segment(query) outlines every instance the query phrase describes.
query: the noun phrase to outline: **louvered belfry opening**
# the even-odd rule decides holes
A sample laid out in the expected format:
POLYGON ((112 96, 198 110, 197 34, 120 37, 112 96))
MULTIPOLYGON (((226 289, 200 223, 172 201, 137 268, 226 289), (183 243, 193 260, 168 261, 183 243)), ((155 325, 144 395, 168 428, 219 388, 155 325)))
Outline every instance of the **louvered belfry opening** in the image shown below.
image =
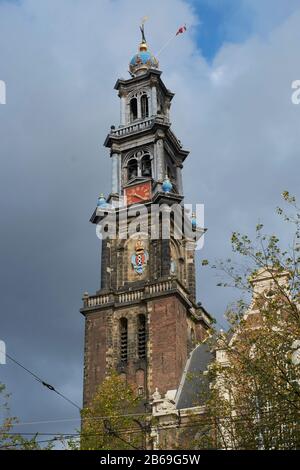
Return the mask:
POLYGON ((142 159, 141 163, 142 171, 142 176, 151 177, 152 175, 151 166, 151 162, 150 155, 145 155, 142 159))
POLYGON ((142 359, 146 358, 146 322, 145 315, 141 314, 138 317, 138 355, 140 359, 142 359))
POLYGON ((120 321, 120 356, 121 362, 122 364, 126 364, 128 360, 128 322, 126 318, 121 318, 120 321))
POLYGON ((128 181, 137 176, 138 174, 138 165, 137 160, 133 158, 128 162, 127 169, 128 177, 128 181))

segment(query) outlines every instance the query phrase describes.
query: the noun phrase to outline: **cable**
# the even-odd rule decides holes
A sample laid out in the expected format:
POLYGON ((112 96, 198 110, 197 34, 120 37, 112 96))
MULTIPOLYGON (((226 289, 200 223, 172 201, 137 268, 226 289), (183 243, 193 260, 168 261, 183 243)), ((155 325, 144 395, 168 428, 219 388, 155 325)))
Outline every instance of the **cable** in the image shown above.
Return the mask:
MULTIPOLYGON (((80 418, 71 418, 57 419, 41 421, 36 421, 22 422, 14 423, 13 427, 14 426, 19 426, 39 424, 45 424, 60 423, 76 421, 80 421, 82 418, 78 417, 80 418)), ((125 418, 145 416, 145 417, 150 416, 152 416, 152 413, 134 413, 130 414, 126 414, 110 416, 97 416, 85 417, 82 419, 86 421, 91 420, 99 420, 115 418, 125 418)), ((230 416, 231 415, 224 416, 224 415, 219 419, 229 418, 230 416)), ((238 407, 239 411, 240 411, 244 410, 240 407, 239 408, 238 407)), ((248 412, 248 408, 243 408, 248 412)), ((275 410, 272 413, 279 412, 275 410)), ((263 413, 271 413, 267 411, 263 413)), ((285 410, 289 412, 289 409, 285 410)))
MULTIPOLYGON (((60 441, 67 438, 74 439, 79 439, 83 437, 92 437, 103 436, 103 433, 97 433, 85 434, 81 433, 73 434, 72 433, 66 434, 55 433, 53 438, 45 440, 36 441, 36 444, 49 442, 60 441)), ((137 431, 125 429, 118 432, 115 431, 110 428, 108 431, 113 435, 118 438, 123 442, 135 449, 141 450, 124 439, 119 435, 123 434, 127 435, 134 434, 140 434, 140 429, 135 430, 137 431)), ((208 420, 200 420, 198 421, 184 424, 180 426, 180 429, 190 428, 197 427, 201 424, 203 425, 208 424, 208 420)), ((162 425, 160 426, 153 426, 156 431, 172 429, 176 426, 171 425, 167 426, 162 425)), ((0 446, 0 449, 24 445, 24 443, 14 443, 12 444, 7 444, 3 446, 0 446)), ((290 419, 285 421, 285 424, 295 422, 294 420, 290 419)), ((241 418, 237 421, 244 421, 246 418, 241 418)), ((209 423, 213 426, 214 425, 209 419, 209 423)), ((45 435, 50 435, 50 433, 45 433, 45 435)), ((22 433, 25 434, 34 434, 32 433, 22 433)), ((9 435, 13 433, 11 433, 5 433, 9 435)))
POLYGON ((56 391, 55 387, 41 379, 41 378, 27 368, 15 359, 8 354, 6 352, 6 357, 16 364, 32 376, 40 383, 45 387, 54 392, 68 402, 78 409, 80 411, 81 411, 81 407, 75 403, 63 394, 57 390, 56 391))
POLYGON ((135 446, 121 437, 120 433, 119 433, 111 427, 111 425, 108 420, 105 420, 104 423, 104 428, 108 435, 111 435, 117 438, 127 445, 136 450, 141 450, 141 449, 135 446))
MULTIPOLYGON (((53 434, 54 437, 50 439, 36 441, 32 444, 37 444, 57 441, 61 441, 68 438, 73 439, 80 439, 83 437, 92 437, 103 436, 103 433, 86 434, 62 434, 56 433, 58 434, 53 434)), ((127 445, 136 450, 143 450, 135 446, 121 437, 120 433, 127 434, 139 434, 140 430, 132 432, 126 430, 121 432, 116 431, 109 427, 106 432, 112 435, 120 440, 127 445)), ((15 447, 24 445, 25 443, 13 443, 11 444, 7 443, 7 444, 0 446, 0 449, 8 449, 11 447, 15 447)), ((16 435, 11 433, 4 433, 7 435, 16 435)), ((30 435, 37 435, 32 433, 28 433, 30 435)), ((30 440, 26 443, 30 445, 30 440)), ((45 435, 49 435, 47 432, 45 435)), ((27 435, 27 433, 22 434, 27 435)))
MULTIPOLYGON (((184 423, 178 427, 176 424, 152 426, 155 431, 166 430, 176 428, 184 429, 198 427, 202 427, 208 424, 213 428, 215 425, 215 421, 220 421, 228 417, 210 417, 206 416, 202 418, 191 421, 193 422, 184 423)), ((103 432, 99 433, 53 433, 54 438, 41 441, 36 441, 37 444, 47 442, 69 439, 91 438, 97 436, 103 436, 103 432)), ((122 434, 127 435, 141 434, 141 429, 134 428, 128 429, 126 428, 118 430, 118 432, 112 429, 110 426, 106 426, 107 432, 111 434, 133 448, 139 449, 121 437, 122 434)), ((233 422, 241 422, 248 421, 248 417, 240 417, 231 417, 233 422)), ((283 424, 287 424, 290 423, 296 425, 295 417, 289 417, 289 419, 285 419, 283 424)), ((22 443, 18 443, 14 444, 7 444, 1 447, 0 448, 8 448, 12 446, 23 445, 22 443)), ((20 433, 23 435, 38 435, 38 433, 20 433)), ((4 434, 14 436, 19 434, 17 433, 9 433, 10 432, 4 434)), ((39 435, 52 435, 52 433, 42 433, 39 435)), ((270 410, 266 414, 273 414, 270 410)), ((148 433, 144 430, 145 435, 148 433)), ((280 422, 276 423, 280 425, 280 422)))
POLYGON ((14 432, 5 432, 5 435, 8 436, 37 436, 35 435, 44 436, 63 436, 67 437, 72 436, 77 436, 81 434, 77 433, 54 433, 48 432, 50 433, 44 432, 40 432, 36 431, 38 432, 31 432, 33 433, 25 432, 20 433, 14 432))
POLYGON ((76 418, 72 418, 56 419, 44 421, 19 422, 14 424, 13 426, 33 425, 34 424, 48 424, 66 422, 78 421, 85 420, 83 421, 92 420, 98 420, 116 418, 134 417, 145 416, 152 416, 152 414, 150 413, 131 413, 133 414, 128 414, 109 416, 94 416, 81 418, 81 417, 76 418))
MULTIPOLYGON (((38 376, 15 359, 7 354, 8 358, 32 376, 40 383, 51 391, 53 391, 81 411, 81 408, 75 403, 57 390, 51 385, 44 381, 38 376)), ((93 417, 88 417, 84 418, 85 420, 117 418, 119 417, 122 418, 132 416, 145 416, 148 414, 142 413, 138 414, 124 415, 115 416, 107 417, 109 416, 93 417)), ((134 448, 136 448, 130 444, 120 437, 119 433, 112 429, 110 429, 111 434, 118 438, 127 444, 134 448)), ((41 422, 21 423, 15 423, 15 425, 38 424, 47 423, 46 421, 39 421, 41 422)), ((47 422, 49 423, 54 422, 74 421, 81 418, 73 418, 75 419, 59 420, 53 420, 47 422)), ((248 420, 248 418, 237 417, 233 421, 244 421, 248 420)), ((187 424, 182 427, 192 427, 196 425, 196 423, 192 424, 187 424)), ((201 424, 205 424, 205 420, 200 420, 201 424)), ((218 417, 217 420, 223 419, 227 417, 224 417, 218 417)), ((47 441, 57 440, 57 437, 47 441)), ((36 443, 43 442, 48 442, 46 441, 39 441, 36 443)), ((65 435, 71 437, 70 433, 65 435)), ((128 433, 127 429, 124 434, 128 433)), ((20 443, 16 445, 21 445, 20 443)), ((75 437, 75 435, 72 436, 75 437)))
MULTIPOLYGON (((195 419, 191 416, 191 422, 184 423, 178 427, 193 427, 199 424, 205 424, 212 423, 213 420, 221 421, 224 420, 230 420, 234 422, 241 422, 248 421, 254 418, 251 416, 239 416, 224 415, 220 416, 206 416, 199 418, 195 419)), ((95 434, 83 433, 42 433, 36 432, 32 433, 24 432, 19 433, 15 432, 6 432, 5 435, 35 435, 37 434, 41 435, 80 436, 90 436, 95 434)), ((140 427, 135 430, 134 432, 134 428, 129 429, 127 428, 121 429, 117 432, 131 433, 131 432, 135 433, 136 432, 140 433, 140 427)), ((284 423, 289 422, 293 422, 295 419, 295 417, 286 415, 288 410, 280 410, 286 414, 284 416, 287 418, 283 420, 284 423)), ((271 410, 262 412, 262 416, 267 415, 267 417, 270 415, 278 414, 278 410, 271 410)), ((153 424, 153 428, 158 429, 165 429, 169 427, 169 426, 165 425, 157 425, 153 424)), ((121 415, 120 417, 129 416, 127 415, 121 415)), ((173 428, 173 423, 169 425, 173 428)), ((107 416, 106 419, 110 419, 107 416)))

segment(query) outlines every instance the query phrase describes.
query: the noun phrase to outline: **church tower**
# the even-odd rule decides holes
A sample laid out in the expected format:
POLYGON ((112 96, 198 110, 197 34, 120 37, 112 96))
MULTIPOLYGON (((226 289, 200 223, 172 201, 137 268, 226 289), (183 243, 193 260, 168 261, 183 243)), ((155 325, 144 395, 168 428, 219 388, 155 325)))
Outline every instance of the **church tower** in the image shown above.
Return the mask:
POLYGON ((177 389, 190 351, 207 336, 211 326, 211 316, 196 302, 195 281, 195 240, 203 234, 203 228, 198 228, 195 219, 183 211, 183 215, 176 218, 173 207, 183 208, 182 168, 189 152, 185 150, 171 129, 170 108, 174 95, 165 85, 161 78, 158 61, 149 51, 142 27, 142 40, 138 52, 130 62, 130 79, 118 79, 115 86, 120 100, 120 123, 118 127, 112 126, 104 145, 109 149, 112 166, 112 180, 111 193, 106 200, 102 194, 90 221, 101 228, 103 234, 106 217, 113 213, 116 219, 116 234, 104 237, 102 241, 101 264, 101 285, 95 295, 84 294, 82 312, 85 318, 84 395, 84 406, 88 405, 101 382, 109 371, 115 369, 129 383, 133 384, 138 395, 148 400, 157 387, 161 394, 171 389, 177 389), (179 224, 187 221, 188 230, 180 237, 174 235, 179 224), (169 214, 170 237, 166 235, 165 214, 169 214), (153 222, 152 212, 155 207, 158 212, 157 219, 153 222))

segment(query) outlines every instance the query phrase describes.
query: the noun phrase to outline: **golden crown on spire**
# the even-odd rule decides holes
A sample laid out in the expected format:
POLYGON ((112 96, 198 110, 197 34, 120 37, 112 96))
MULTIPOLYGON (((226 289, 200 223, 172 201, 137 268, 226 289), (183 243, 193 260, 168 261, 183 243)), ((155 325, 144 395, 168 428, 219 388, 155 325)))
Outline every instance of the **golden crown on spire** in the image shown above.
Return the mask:
POLYGON ((144 245, 143 241, 139 238, 136 243, 135 247, 136 253, 143 252, 144 250, 144 245))

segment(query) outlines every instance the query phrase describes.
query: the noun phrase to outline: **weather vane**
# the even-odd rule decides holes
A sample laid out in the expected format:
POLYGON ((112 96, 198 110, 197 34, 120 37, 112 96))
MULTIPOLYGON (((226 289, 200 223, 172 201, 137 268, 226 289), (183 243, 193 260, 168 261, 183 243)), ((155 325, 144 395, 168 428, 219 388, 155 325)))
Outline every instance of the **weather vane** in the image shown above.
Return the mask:
POLYGON ((148 19, 148 17, 146 16, 144 16, 141 21, 140 32, 141 30, 142 38, 142 42, 145 43, 147 42, 145 36, 145 32, 144 27, 145 23, 148 19))

